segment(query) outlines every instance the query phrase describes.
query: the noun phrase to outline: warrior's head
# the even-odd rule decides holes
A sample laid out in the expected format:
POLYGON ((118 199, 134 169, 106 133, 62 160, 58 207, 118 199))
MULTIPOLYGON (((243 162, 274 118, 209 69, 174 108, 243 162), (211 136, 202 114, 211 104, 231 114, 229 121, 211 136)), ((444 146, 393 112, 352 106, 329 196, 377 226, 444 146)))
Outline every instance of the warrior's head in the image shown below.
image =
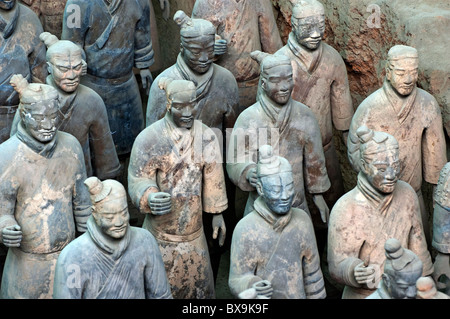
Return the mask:
POLYGON ((418 53, 416 49, 412 47, 401 45, 396 45, 389 50, 387 59, 386 72, 386 79, 397 93, 404 96, 411 94, 415 87, 418 79, 418 70, 419 62, 418 53))
POLYGON ((192 81, 182 80, 176 80, 165 77, 161 77, 158 82, 159 89, 165 90, 166 94, 167 102, 166 106, 167 110, 166 116, 170 118, 177 127, 189 129, 193 126, 197 110, 196 107, 196 89, 195 85, 192 81))
POLYGON ((309 50, 314 50, 318 48, 324 35, 325 27, 325 13, 323 5, 316 0, 299 0, 293 5, 291 21, 293 33, 298 43, 309 50))
POLYGON ((274 155, 272 146, 268 145, 265 145, 260 147, 258 156, 257 173, 258 178, 256 188, 258 193, 263 199, 269 209, 274 213, 280 215, 285 215, 290 211, 295 194, 293 177, 291 164, 284 158, 274 155))
POLYGON ((216 29, 212 23, 203 19, 193 19, 187 16, 183 11, 179 10, 175 14, 173 19, 180 28, 181 48, 180 46, 181 56, 190 69, 199 74, 204 74, 209 70, 214 60, 215 55, 214 52, 216 29))
POLYGON ((87 187, 90 193, 92 208, 92 216, 99 229, 108 236, 114 239, 119 239, 124 237, 127 231, 129 224, 129 214, 127 200, 127 195, 125 189, 122 184, 114 180, 109 180, 101 181, 96 177, 90 177, 83 182, 87 187))
POLYGON ((52 76, 53 80, 57 86, 67 93, 75 92, 80 82, 83 69, 84 62, 82 58, 82 49, 71 41, 63 40, 58 40, 58 38, 48 32, 45 32, 40 35, 40 39, 44 42, 47 47, 47 53, 46 55, 48 67, 48 71, 52 76))
POLYGON ((384 267, 384 272, 382 276, 384 285, 385 285, 390 295, 393 299, 415 299, 417 291, 416 284, 417 280, 421 277, 423 269, 423 263, 412 251, 402 247, 400 242, 396 239, 392 238, 386 241, 385 246, 386 261, 384 267))
POLYGON ((394 190, 400 174, 399 148, 397 140, 391 135, 384 132, 373 131, 366 126, 361 126, 356 133, 360 142, 360 170, 365 176, 371 185, 379 191, 383 193, 392 193, 394 190))
POLYGON ((58 93, 54 87, 44 84, 30 83, 21 75, 15 75, 11 78, 10 83, 19 94, 20 102, 18 109, 21 119, 21 124, 27 133, 33 138, 42 143, 47 143, 53 140, 55 136, 60 123, 59 112, 59 105, 58 93))
POLYGON ((280 105, 285 105, 289 100, 294 87, 292 66, 289 58, 283 55, 273 55, 259 51, 253 51, 250 56, 260 64, 260 70, 261 78, 260 82, 261 88, 271 100, 280 105))

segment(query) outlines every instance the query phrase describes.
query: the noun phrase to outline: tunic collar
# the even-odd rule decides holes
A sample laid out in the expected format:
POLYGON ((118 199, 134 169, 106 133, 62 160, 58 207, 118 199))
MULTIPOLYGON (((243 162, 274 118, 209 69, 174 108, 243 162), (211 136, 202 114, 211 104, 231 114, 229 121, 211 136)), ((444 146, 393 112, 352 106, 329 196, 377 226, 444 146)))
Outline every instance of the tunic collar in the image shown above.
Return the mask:
POLYGON ((386 79, 383 84, 383 91, 386 95, 387 99, 392 106, 397 116, 400 123, 403 123, 408 116, 414 105, 417 93, 417 87, 415 87, 411 94, 406 97, 404 97, 398 94, 386 79))
POLYGON ((77 96, 78 89, 72 93, 68 93, 64 91, 59 87, 55 83, 53 78, 50 74, 46 79, 46 83, 57 89, 58 93, 60 97, 60 104, 59 113, 61 121, 60 129, 67 123, 66 121, 70 118, 73 113, 76 104, 74 102, 77 96))
POLYGON ((178 156, 182 156, 183 154, 187 154, 191 149, 193 141, 195 134, 196 120, 190 129, 183 129, 176 126, 176 125, 170 117, 167 111, 164 118, 165 126, 166 130, 170 139, 174 146, 178 156))
MULTIPOLYGON (((213 74, 214 74, 214 67, 215 66, 211 65, 208 71, 204 74, 200 75, 193 72, 190 68, 185 62, 180 53, 177 58, 176 67, 182 76, 184 80, 193 81, 197 89, 196 92, 196 97, 197 101, 201 100, 208 93, 211 86, 213 74)), ((198 111, 197 115, 200 115, 201 111, 198 111)))
POLYGON ((120 6, 122 2, 122 0, 103 0, 109 11, 111 15, 113 15, 115 14, 117 10, 120 6))
POLYGON ((13 13, 12 17, 10 21, 6 21, 0 14, 0 32, 1 32, 4 39, 8 39, 12 34, 14 31, 16 27, 20 12, 20 6, 17 2, 15 6, 13 9, 11 9, 13 13))
POLYGON ((279 216, 275 214, 269 209, 261 196, 259 196, 254 203, 254 209, 265 221, 271 225, 276 232, 282 232, 287 225, 290 221, 292 216, 292 209, 285 215, 279 216))
POLYGON ((392 201, 394 192, 388 194, 384 194, 380 192, 372 186, 362 172, 359 172, 357 182, 357 186, 360 191, 377 210, 382 214, 388 209, 392 201))
POLYGON ((130 241, 131 237, 130 233, 131 231, 130 226, 128 226, 125 236, 119 240, 113 239, 103 233, 99 228, 95 222, 94 218, 92 215, 88 218, 87 225, 87 231, 94 243, 104 252, 109 255, 112 259, 116 260, 120 258, 129 246, 130 241))
POLYGON ((323 46, 320 42, 319 48, 315 50, 308 50, 301 46, 297 41, 293 32, 290 32, 288 39, 287 44, 289 48, 292 52, 302 63, 306 71, 310 74, 314 73, 318 67, 320 63, 322 56, 323 50, 323 46))
POLYGON ((29 135, 23 126, 23 121, 19 121, 17 128, 17 132, 16 135, 18 139, 26 145, 32 150, 36 153, 42 156, 47 158, 51 158, 56 148, 58 135, 56 134, 53 140, 48 143, 41 143, 29 135))
POLYGON ((268 97, 266 93, 263 90, 260 95, 260 103, 262 108, 265 113, 269 118, 274 126, 280 129, 280 133, 282 133, 286 127, 288 122, 290 118, 292 107, 292 98, 290 98, 286 105, 279 105, 268 97))

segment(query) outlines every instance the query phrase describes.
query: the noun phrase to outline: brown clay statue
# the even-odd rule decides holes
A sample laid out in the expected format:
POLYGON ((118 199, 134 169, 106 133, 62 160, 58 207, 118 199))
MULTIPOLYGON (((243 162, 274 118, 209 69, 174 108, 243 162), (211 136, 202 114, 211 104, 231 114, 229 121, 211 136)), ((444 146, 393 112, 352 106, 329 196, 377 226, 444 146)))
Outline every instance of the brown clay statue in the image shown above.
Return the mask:
POLYGON ((152 76, 149 70, 154 61, 154 55, 150 33, 150 9, 148 0, 135 0, 131 1, 119 0, 106 1, 102 0, 67 0, 63 23, 62 39, 71 41, 83 48, 87 65, 87 75, 82 78, 82 83, 97 92, 102 98, 106 106, 110 126, 118 155, 126 158, 129 154, 134 140, 144 127, 144 118, 141 98, 138 84, 133 71, 133 67, 139 69, 143 87, 148 91, 152 81, 152 76), (68 9, 77 7, 81 16, 78 27, 73 25, 70 18, 74 13, 68 9))
POLYGON ((122 184, 114 180, 106 180, 102 182, 96 177, 90 177, 84 182, 91 194, 92 210, 92 215, 87 222, 87 231, 64 248, 59 257, 56 265, 53 298, 58 299, 172 299, 170 288, 167 280, 163 262, 156 239, 145 229, 130 226, 126 192, 122 184))
POLYGON ((423 269, 423 263, 412 251, 402 247, 400 241, 394 238, 392 238, 387 240, 384 247, 385 249, 386 260, 384 264, 384 270, 382 276, 382 278, 376 291, 367 297, 366 299, 416 299, 417 290, 416 283, 421 276, 423 269))
POLYGON ((0 110, 0 144, 8 139, 14 117, 19 104, 19 95, 10 84, 11 77, 15 74, 20 74, 30 82, 44 83, 47 75, 47 67, 45 57, 45 45, 39 40, 39 36, 43 31, 40 22, 36 16, 30 9, 14 0, 0 0, 0 110))
POLYGON ((255 289, 257 297, 261 295, 275 299, 314 299, 325 298, 326 294, 324 284, 312 221, 307 213, 300 209, 292 207, 295 194, 294 180, 292 167, 286 159, 275 155, 271 146, 265 145, 260 147, 258 156, 256 188, 259 195, 254 204, 254 210, 239 221, 233 233, 230 260, 229 286, 232 293, 237 297, 248 289, 255 289))
POLYGON ((409 46, 397 45, 389 50, 387 59, 386 74, 383 86, 368 97, 361 103, 353 117, 348 139, 348 153, 350 161, 356 171, 360 171, 359 148, 359 140, 355 132, 360 126, 365 125, 373 130, 382 131, 392 135, 396 138, 399 144, 400 173, 399 179, 410 184, 418 195, 421 209, 422 221, 428 244, 431 244, 428 216, 421 190, 423 180, 433 185, 437 184, 440 170, 447 163, 446 148, 441 112, 435 98, 425 91, 416 87, 419 63, 417 50, 409 46))
POLYGON ((261 64, 261 94, 258 102, 246 109, 239 115, 230 138, 230 149, 227 160, 227 170, 231 180, 242 190, 250 192, 244 216, 253 210, 253 204, 257 197, 256 182, 257 176, 256 172, 257 154, 259 147, 269 143, 277 154, 287 159, 292 164, 295 194, 292 206, 310 213, 305 198, 305 191, 312 195, 320 212, 323 222, 327 222, 329 210, 321 194, 329 189, 330 185, 325 166, 325 162, 318 123, 312 111, 305 105, 292 99, 291 94, 293 87, 291 62, 286 56, 269 54, 256 51, 251 54, 261 64))
POLYGON ((53 289, 54 271, 58 256, 63 248, 76 237, 76 231, 82 232, 86 231, 86 221, 91 214, 89 193, 83 183, 86 178, 82 149, 76 138, 67 133, 57 131, 59 106, 57 90, 50 85, 30 83, 20 75, 14 75, 10 82, 20 95, 19 113, 21 117, 16 134, 0 145, 0 162, 1 182, 0 201, 2 205, 0 217, 1 242, 9 248, 3 272, 1 287, 2 299, 30 299, 51 298, 53 289))
MULTIPOLYGON (((109 127, 106 109, 102 99, 96 92, 80 83, 83 67, 85 63, 82 59, 82 51, 78 46, 67 40, 60 40, 47 32, 43 32, 40 37, 47 47, 47 60, 49 75, 46 80, 47 84, 53 86, 58 91, 60 103, 60 114, 61 120, 59 130, 75 136, 83 148, 87 177, 95 175, 102 180, 117 177, 121 171, 121 168, 109 127)), ((11 135, 15 134, 20 117, 19 113, 16 114, 11 132, 11 135)))
POLYGON ((356 187, 340 198, 331 211, 328 232, 328 262, 330 274, 334 280, 345 285, 342 299, 362 299, 373 293, 377 287, 382 273, 385 260, 385 252, 384 245, 388 239, 395 238, 400 242, 402 247, 413 251, 423 263, 422 277, 432 275, 433 267, 430 254, 428 250, 420 217, 420 205, 416 192, 409 184, 398 179, 401 173, 399 154, 399 144, 393 136, 383 132, 374 131, 362 125, 356 132, 360 147, 359 164, 361 168, 359 173, 356 187))
POLYGON ((56 35, 57 37, 61 36, 63 20, 63 16, 64 10, 67 0, 19 0, 19 2, 27 6, 34 11, 39 18, 42 24, 44 31, 49 32, 56 35))
POLYGON ((134 204, 145 217, 142 228, 148 229, 156 238, 159 244, 174 299, 199 299, 215 297, 213 275, 202 220, 202 212, 213 214, 212 222, 214 239, 218 238, 221 246, 225 241, 225 226, 221 212, 226 210, 228 204, 226 194, 220 146, 217 137, 213 131, 199 121, 195 120, 196 114, 197 89, 192 81, 160 78, 158 84, 167 93, 166 103, 167 111, 164 117, 148 127, 137 137, 132 150, 128 172, 128 184, 129 194, 134 204))
POLYGON ((435 249, 437 253, 435 260, 433 277, 437 284, 439 290, 441 290, 450 296, 450 163, 447 163, 441 171, 437 186, 435 190, 434 198, 433 229, 433 234, 432 245, 435 249))
POLYGON ((236 81, 231 72, 213 62, 216 29, 213 24, 206 20, 189 18, 183 11, 179 10, 174 16, 175 23, 180 27, 181 49, 175 64, 164 71, 156 78, 151 87, 146 116, 146 126, 149 126, 165 116, 166 110, 166 93, 159 87, 158 82, 160 78, 167 77, 179 80, 185 80, 194 82, 196 86, 196 94, 197 110, 195 119, 200 120, 210 128, 219 130, 224 138, 227 128, 232 128, 236 120, 239 102, 238 89, 236 81))
POLYGON ((292 29, 286 45, 276 53, 288 56, 292 60, 294 88, 292 94, 292 98, 310 107, 319 122, 327 170, 331 185, 330 189, 323 195, 330 209, 344 193, 342 176, 339 162, 333 139, 333 128, 342 133, 344 142, 346 142, 351 120, 354 113, 353 109, 345 63, 339 53, 333 48, 322 41, 325 28, 325 16, 323 4, 315 0, 297 0, 293 6, 291 19, 292 29))
POLYGON ((255 103, 260 73, 259 65, 250 56, 251 52, 258 50, 272 54, 279 50, 283 45, 275 19, 273 11, 273 6, 270 0, 196 0, 192 13, 192 18, 205 19, 213 23, 221 40, 216 41, 216 52, 218 56, 217 63, 231 71, 237 81, 239 89, 239 106, 238 115, 246 108, 255 103))
POLYGON ((417 280, 416 284, 417 292, 417 299, 450 299, 450 296, 441 292, 437 290, 435 281, 430 277, 422 277, 417 280))

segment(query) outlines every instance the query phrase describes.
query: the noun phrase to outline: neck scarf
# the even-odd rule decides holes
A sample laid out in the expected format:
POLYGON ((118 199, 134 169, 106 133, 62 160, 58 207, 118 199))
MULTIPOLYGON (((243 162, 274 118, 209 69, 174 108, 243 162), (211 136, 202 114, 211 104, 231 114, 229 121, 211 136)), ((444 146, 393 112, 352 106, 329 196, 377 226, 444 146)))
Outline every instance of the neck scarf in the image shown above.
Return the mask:
POLYGON ((276 232, 282 232, 285 227, 287 226, 291 219, 292 215, 292 209, 285 215, 281 215, 279 216, 275 214, 269 209, 263 199, 260 195, 254 203, 254 209, 265 221, 271 225, 276 232))
POLYGON ((314 73, 320 63, 322 57, 323 47, 322 42, 316 50, 308 50, 301 46, 297 41, 293 32, 290 32, 288 39, 287 44, 289 48, 292 52, 302 63, 305 70, 310 74, 314 73))
POLYGON ((372 186, 362 172, 359 172, 358 177, 357 183, 357 187, 373 206, 382 214, 388 209, 392 201, 394 192, 388 194, 384 194, 380 192, 372 186))
POLYGON ((29 135, 23 126, 23 121, 19 121, 17 128, 17 131, 16 135, 18 139, 26 145, 32 150, 36 153, 46 158, 51 158, 54 152, 57 145, 57 136, 56 134, 53 140, 45 144, 38 141, 29 135))
POLYGON ((402 123, 404 122, 412 109, 417 95, 417 86, 413 89, 412 93, 405 97, 398 94, 395 90, 386 79, 383 84, 383 91, 385 94, 388 101, 392 106, 397 115, 399 121, 402 123))

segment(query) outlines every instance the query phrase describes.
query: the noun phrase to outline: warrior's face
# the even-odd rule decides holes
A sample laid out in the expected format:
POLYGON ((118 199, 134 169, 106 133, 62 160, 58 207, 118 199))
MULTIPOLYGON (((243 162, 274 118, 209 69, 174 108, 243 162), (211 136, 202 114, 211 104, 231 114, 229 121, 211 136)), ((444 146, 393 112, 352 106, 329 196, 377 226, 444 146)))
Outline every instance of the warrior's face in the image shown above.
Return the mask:
POLYGON ((197 112, 196 107, 196 102, 177 103, 173 102, 171 107, 169 111, 170 116, 171 116, 173 121, 177 127, 182 128, 189 129, 193 126, 195 117, 197 112))
POLYGON ((54 55, 48 63, 49 67, 49 73, 52 74, 53 79, 56 85, 64 91, 68 93, 74 92, 78 87, 80 82, 82 71, 82 62, 81 55, 73 54, 67 53, 69 54, 54 55))
POLYGON ((215 35, 202 35, 197 37, 187 39, 183 37, 181 47, 181 52, 183 59, 190 69, 197 73, 202 74, 206 73, 210 68, 214 60, 215 54, 214 56, 215 35))
POLYGON ((0 9, 5 10, 11 10, 14 6, 16 2, 16 0, 0 0, 0 9))
POLYGON ((128 228, 129 224, 129 213, 126 198, 121 198, 112 200, 102 205, 102 211, 98 212, 94 211, 93 216, 96 223, 103 233, 114 239, 120 239, 124 237, 128 228))
POLYGON ((282 173, 266 176, 260 177, 257 187, 258 193, 262 196, 266 204, 270 210, 276 214, 281 215, 287 214, 290 211, 295 194, 293 177, 291 172, 282 172, 282 173))
POLYGON ((271 68, 265 72, 262 76, 261 84, 262 88, 266 93, 269 98, 275 102, 280 105, 285 105, 289 100, 294 86, 292 69, 291 65, 282 64, 271 68))
POLYGON ((299 44, 311 50, 314 50, 318 48, 321 42, 324 35, 325 27, 325 19, 324 15, 315 15, 302 18, 296 18, 292 19, 292 25, 294 34, 296 39, 299 44))
POLYGON ((25 129, 28 133, 31 136, 37 140, 42 143, 47 143, 53 140, 56 134, 58 125, 60 121, 59 116, 59 106, 57 100, 52 100, 48 101, 42 101, 34 104, 32 108, 25 109, 21 112, 21 116, 25 129))
POLYGON ((387 194, 393 192, 399 177, 400 171, 400 163, 399 158, 398 149, 390 149, 388 150, 384 150, 379 152, 373 156, 373 159, 367 162, 362 158, 362 172, 366 175, 367 179, 372 186, 381 192, 387 194))
POLYGON ((416 267, 416 269, 411 269, 413 268, 408 266, 406 270, 396 271, 395 277, 389 274, 384 274, 383 277, 384 282, 390 295, 394 299, 415 299, 417 292, 416 281, 421 277, 422 273, 422 268, 416 267))
POLYGON ((392 86, 400 95, 405 96, 410 95, 416 85, 418 78, 418 59, 412 58, 402 58, 395 61, 390 62, 389 66, 386 70, 386 77, 392 86))

